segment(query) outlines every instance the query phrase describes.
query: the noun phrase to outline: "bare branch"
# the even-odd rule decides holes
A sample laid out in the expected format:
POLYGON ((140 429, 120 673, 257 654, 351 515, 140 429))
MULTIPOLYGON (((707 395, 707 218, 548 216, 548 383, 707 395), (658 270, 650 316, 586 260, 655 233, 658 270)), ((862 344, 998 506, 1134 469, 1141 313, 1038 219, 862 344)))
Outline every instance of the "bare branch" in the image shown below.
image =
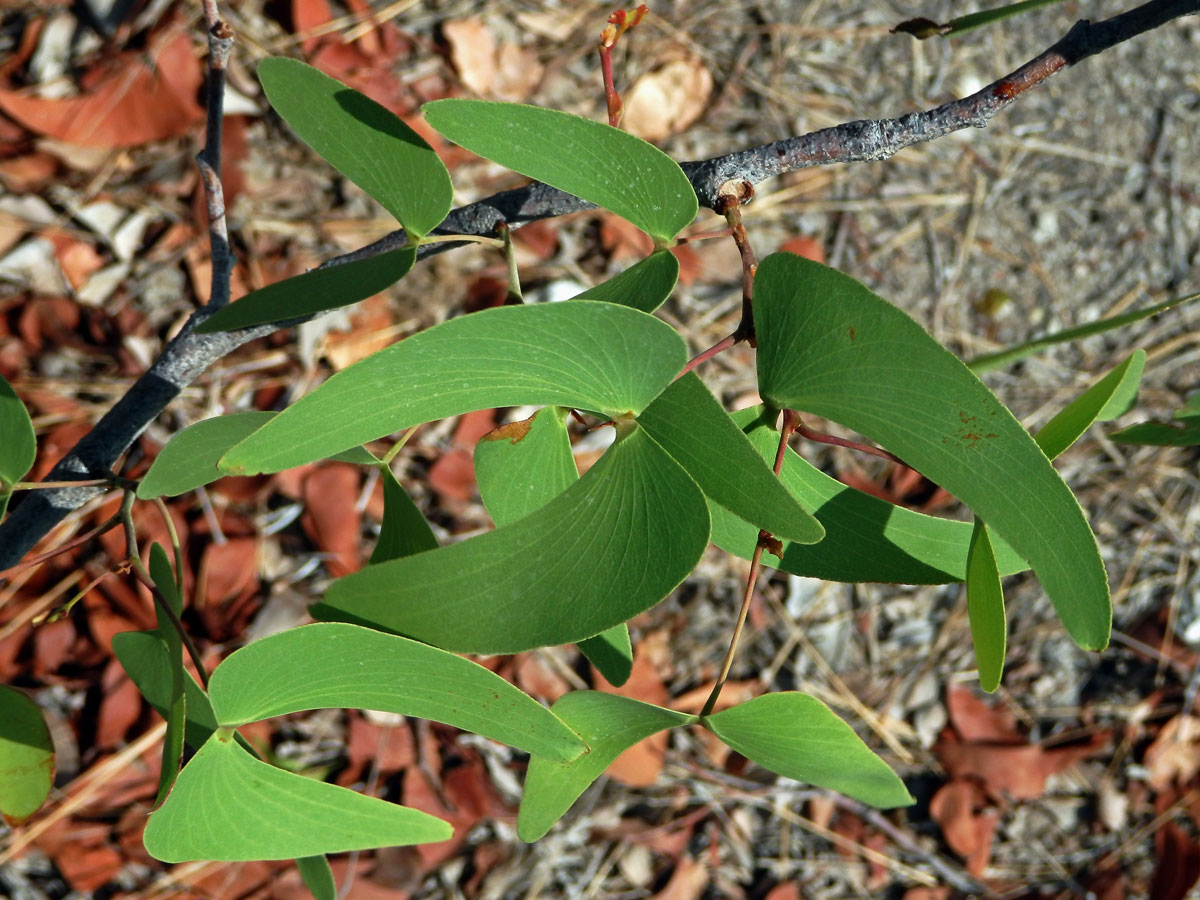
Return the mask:
MULTIPOLYGON (((886 159, 903 148, 970 127, 984 127, 993 116, 1054 74, 1100 52, 1178 18, 1200 12, 1200 0, 1155 0, 1101 22, 1080 21, 1049 49, 1021 67, 970 96, 924 111, 890 119, 857 121, 705 161, 682 164, 702 205, 717 210, 721 186, 734 179, 756 184, 768 178, 809 166, 886 159)), ((106 477, 117 459, 176 396, 211 364, 246 343, 294 322, 225 333, 196 335, 193 329, 219 306, 218 249, 224 239, 225 261, 232 266, 224 230, 223 201, 210 189, 209 196, 214 263, 213 303, 197 311, 149 370, 45 478, 58 482, 106 477)), ((496 195, 452 211, 436 232, 444 234, 492 235, 501 220, 514 229, 529 222, 594 208, 592 204, 540 183, 496 195)), ((0 526, 0 571, 13 565, 62 518, 101 492, 93 486, 29 492, 0 526)), ((213 60, 227 58, 232 37, 219 29, 214 0, 204 0, 210 45, 209 141, 200 158, 219 182, 219 111, 213 116, 213 85, 223 82, 223 62, 214 67, 213 60)), ((327 266, 378 255, 404 243, 401 230, 360 249, 328 261, 327 266)), ((421 246, 419 258, 459 246, 451 242, 421 246)))

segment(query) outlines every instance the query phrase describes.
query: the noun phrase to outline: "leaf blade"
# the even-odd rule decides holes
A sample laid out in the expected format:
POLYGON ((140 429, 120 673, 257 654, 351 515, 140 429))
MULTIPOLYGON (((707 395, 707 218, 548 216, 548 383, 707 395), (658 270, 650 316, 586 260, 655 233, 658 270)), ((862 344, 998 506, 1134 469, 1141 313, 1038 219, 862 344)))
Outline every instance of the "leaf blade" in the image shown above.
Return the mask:
POLYGON ((527 176, 594 203, 620 215, 661 242, 671 239, 694 219, 698 208, 695 192, 677 163, 653 146, 629 134, 603 124, 555 110, 482 100, 453 99, 428 102, 421 108, 427 122, 452 141, 477 154, 527 176))
POLYGON ((48 728, 37 704, 23 693, 5 685, 0 685, 0 811, 8 822, 15 826, 32 816, 45 801, 53 785, 55 758, 53 745, 48 728))
POLYGON ((217 462, 225 452, 271 420, 275 413, 252 411, 213 417, 196 422, 173 435, 156 457, 137 488, 137 498, 144 500, 165 496, 175 496, 222 478, 226 474, 217 469, 217 462))
POLYGON ((986 525, 976 516, 968 553, 965 585, 968 615, 981 687, 990 694, 997 689, 1002 678, 1007 639, 1007 626, 1004 597, 1000 576, 986 525))
MULTIPOLYGON (((477 485, 485 505, 497 526, 501 526, 532 513, 569 488, 579 478, 566 427, 567 410, 560 407, 545 407, 526 420, 501 426, 483 437, 475 446, 474 460, 477 485)), ((613 685, 623 684, 632 672, 632 649, 627 625, 621 623, 597 635, 578 642, 579 649, 613 685)))
POLYGON ((1033 567, 1071 637, 1084 649, 1103 649, 1110 638, 1112 612, 1106 573, 1095 539, 1077 500, 1020 423, 956 357, 936 342, 914 320, 849 277, 791 254, 776 254, 763 261, 756 276, 755 309, 760 385, 764 398, 778 406, 804 410, 836 420, 877 441, 970 506, 1033 567))
POLYGON ((648 313, 654 312, 673 292, 678 280, 680 268, 677 258, 668 250, 659 250, 613 277, 575 296, 572 300, 589 300, 607 302, 632 307, 648 313))
POLYGON ((36 438, 31 418, 23 403, 7 380, 0 376, 0 435, 5 436, 0 443, 0 494, 5 494, 31 470, 36 458, 36 438))
POLYGON ((523 841, 532 842, 542 837, 583 792, 620 754, 638 741, 664 730, 693 722, 696 718, 618 695, 594 691, 578 691, 564 694, 551 709, 578 732, 588 744, 590 751, 571 763, 557 763, 536 757, 530 760, 517 822, 518 835, 523 841))
POLYGON ((180 774, 167 801, 151 815, 144 834, 145 849, 157 859, 171 863, 197 860, 240 861, 304 858, 328 853, 441 841, 452 837, 450 825, 427 814, 276 768, 253 757, 231 739, 216 734, 206 742, 180 774))
POLYGON ((585 749, 575 734, 540 704, 491 671, 464 658, 408 639, 344 623, 319 623, 291 629, 254 642, 234 652, 219 665, 210 678, 209 692, 215 716, 222 726, 234 726, 303 710, 348 707, 394 712, 451 724, 535 754, 569 760, 585 749), (297 661, 304 661, 304 679, 297 679, 297 661))
MULTIPOLYGON (((114 654, 141 694, 160 716, 169 721, 171 713, 171 670, 170 656, 165 642, 157 631, 121 632, 113 637, 114 654)), ((208 697, 189 673, 185 673, 184 685, 185 703, 185 718, 184 735, 187 745, 197 749, 216 731, 217 725, 208 697)))
POLYGON ((1192 302, 1200 298, 1200 291, 1160 303, 1057 332, 993 353, 984 354, 967 361, 968 367, 977 374, 995 370, 1033 354, 1046 347, 1106 332, 1192 302))
POLYGON ((694 373, 689 372, 672 383, 638 418, 639 423, 697 482, 705 494, 735 514, 777 537, 803 544, 817 543, 825 536, 824 528, 780 482, 718 402, 694 373))
POLYGON ((763 695, 705 718, 702 722, 730 747, 767 769, 795 780, 833 789, 873 806, 887 809, 915 802, 896 774, 870 750, 845 722, 816 698, 796 692, 780 692, 763 695))
POLYGON ((619 687, 625 684, 632 674, 633 654, 629 630, 626 623, 621 623, 601 633, 578 642, 577 647, 589 661, 612 686, 619 687))
POLYGON ((416 261, 416 250, 411 247, 402 247, 379 255, 312 270, 274 283, 255 291, 224 307, 203 321, 195 330, 199 333, 211 333, 283 322, 354 304, 381 292, 406 276, 416 261))
POLYGON ((578 478, 565 421, 567 410, 560 407, 545 407, 526 420, 506 424, 489 432, 475 445, 474 456, 476 483, 485 506, 497 526, 503 526, 537 510, 571 486, 578 478))
POLYGON ((323 602, 311 608, 315 617, 353 621, 382 628, 458 652, 506 653, 581 640, 617 625, 660 601, 692 570, 708 541, 708 517, 702 494, 687 474, 640 429, 617 442, 575 485, 533 514, 483 535, 427 553, 366 568, 334 583, 323 602), (671 529, 659 527, 664 520, 676 523, 671 529))
POLYGON ((1096 421, 1120 414, 1136 394, 1146 358, 1145 351, 1139 349, 1064 408, 1042 427, 1034 437, 1038 445, 1049 459, 1053 460, 1076 441, 1096 421))
POLYGON ((438 542, 428 522, 388 466, 380 465, 380 471, 384 489, 384 515, 378 540, 370 558, 372 564, 399 558, 438 548, 438 542))
MULTIPOLYGON (((789 448, 782 468, 781 481, 807 507, 813 509, 826 531, 826 539, 815 545, 784 543, 782 560, 765 551, 762 563, 794 574, 844 582, 868 581, 889 583, 940 584, 963 580, 972 524, 933 517, 897 506, 848 486, 823 473, 789 448)), ((758 538, 758 529, 714 503, 709 505, 713 521, 712 540, 721 549, 750 560, 758 538)), ((762 406, 734 412, 730 418, 742 428, 760 456, 771 460, 779 442, 773 419, 764 418, 762 406)), ((1007 544, 997 540, 996 547, 1002 573, 1011 575, 1029 567, 1007 544)))
POLYGON ((334 375, 327 382, 230 450, 220 463, 228 474, 257 474, 296 466, 417 424, 478 409, 518 405, 557 405, 593 409, 612 415, 640 412, 671 380, 687 359, 683 341, 668 325, 640 311, 601 303, 498 307, 450 320, 403 340, 334 375))
POLYGON ((448 171, 431 147, 412 129, 384 107, 315 68, 297 60, 277 57, 260 61, 257 73, 270 103, 299 137, 333 166, 381 204, 414 235, 425 235, 443 220, 451 207, 453 190, 448 171))

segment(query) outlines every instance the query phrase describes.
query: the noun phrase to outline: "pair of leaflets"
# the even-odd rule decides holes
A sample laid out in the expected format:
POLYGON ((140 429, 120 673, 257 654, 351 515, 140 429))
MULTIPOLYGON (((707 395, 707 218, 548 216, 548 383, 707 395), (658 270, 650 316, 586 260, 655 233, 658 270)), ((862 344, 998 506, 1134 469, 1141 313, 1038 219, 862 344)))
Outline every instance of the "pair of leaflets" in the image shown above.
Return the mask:
POLYGON ((548 759, 565 763, 586 752, 585 742, 556 715, 491 671, 466 659, 408 639, 342 623, 319 623, 286 631, 255 642, 231 654, 212 674, 205 717, 211 717, 212 730, 204 737, 194 758, 182 769, 166 801, 152 815, 144 836, 148 852, 163 861, 309 858, 332 852, 444 840, 451 836, 451 827, 433 816, 281 769, 257 758, 236 739, 236 727, 265 718, 319 708, 364 708, 417 716, 463 728, 548 759))
MULTIPOLYGON (((259 63, 258 74, 271 105, 305 143, 390 212, 405 230, 406 245, 382 254, 322 268, 270 285, 209 316, 197 327, 200 333, 237 329, 293 320, 363 300, 401 279, 414 265, 418 245, 449 213, 454 195, 449 173, 433 149, 408 124, 371 99, 301 61, 271 57, 259 63)), ((445 136, 473 152, 617 213, 648 233, 659 250, 646 265, 632 268, 625 284, 608 288, 609 296, 636 281, 637 291, 623 290, 640 307, 650 306, 667 279, 673 287, 679 266, 664 248, 697 214, 697 197, 677 163, 648 143, 616 129, 563 112, 524 105, 455 99, 427 103, 423 110, 426 121, 445 136)))
POLYGON ((907 315, 843 273, 791 254, 775 254, 762 261, 756 277, 755 307, 760 393, 769 405, 808 412, 835 420, 874 440, 963 501, 1033 568, 1072 638, 1086 650, 1106 647, 1111 627, 1111 606, 1106 575, 1095 538, 1076 499, 1033 438, 970 370, 907 315))
POLYGON ((530 762, 518 819, 518 835, 525 841, 538 840, 621 753, 639 741, 664 730, 691 725, 707 728, 728 746, 772 772, 804 782, 837 790, 873 806, 887 808, 911 804, 913 800, 897 775, 859 739, 852 729, 822 702, 806 694, 791 692, 771 693, 705 717, 684 714, 614 694, 592 691, 577 691, 562 696, 551 709, 587 740, 591 752, 565 764, 535 757, 530 762))

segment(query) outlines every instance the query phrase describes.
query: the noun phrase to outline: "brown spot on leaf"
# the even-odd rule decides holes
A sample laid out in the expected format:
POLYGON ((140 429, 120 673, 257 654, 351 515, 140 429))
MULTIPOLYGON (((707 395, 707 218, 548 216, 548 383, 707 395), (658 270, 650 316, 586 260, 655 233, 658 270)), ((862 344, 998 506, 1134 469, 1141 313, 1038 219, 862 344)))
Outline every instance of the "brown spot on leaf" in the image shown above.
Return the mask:
POLYGON ((489 441, 509 440, 511 444, 516 444, 525 438, 531 428, 533 417, 527 419, 506 424, 494 429, 483 436, 480 440, 489 441))

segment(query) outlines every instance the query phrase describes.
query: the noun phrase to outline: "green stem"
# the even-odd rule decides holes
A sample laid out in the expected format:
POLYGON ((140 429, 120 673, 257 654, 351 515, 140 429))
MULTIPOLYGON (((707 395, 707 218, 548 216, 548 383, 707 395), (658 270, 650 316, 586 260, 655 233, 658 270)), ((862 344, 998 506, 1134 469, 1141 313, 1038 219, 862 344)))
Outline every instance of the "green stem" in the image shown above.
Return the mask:
POLYGON ((158 588, 141 560, 131 513, 132 505, 137 496, 132 492, 127 490, 119 514, 126 536, 129 565, 143 585, 151 592, 157 607, 166 617, 180 638, 195 666, 202 685, 207 690, 208 676, 197 648, 186 631, 179 617, 158 588))

